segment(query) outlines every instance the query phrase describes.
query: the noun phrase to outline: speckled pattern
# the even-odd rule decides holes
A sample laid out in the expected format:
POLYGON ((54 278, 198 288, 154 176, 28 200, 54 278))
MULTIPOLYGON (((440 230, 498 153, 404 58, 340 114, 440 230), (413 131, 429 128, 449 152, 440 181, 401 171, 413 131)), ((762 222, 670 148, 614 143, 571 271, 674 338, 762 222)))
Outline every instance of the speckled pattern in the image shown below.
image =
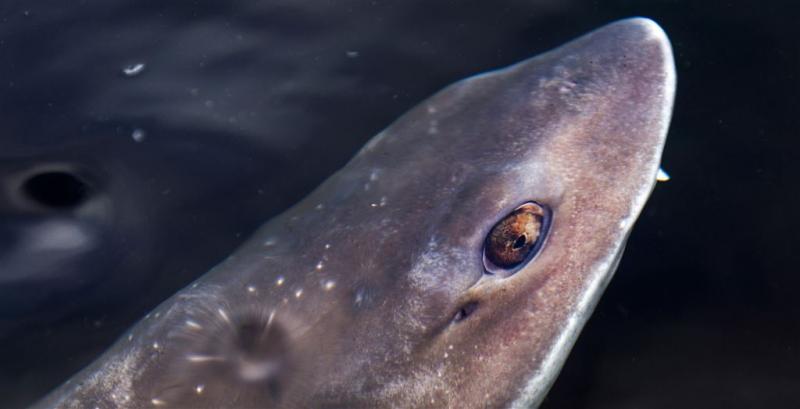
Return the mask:
POLYGON ((296 206, 264 225, 249 242, 209 273, 162 304, 126 334, 104 356, 46 398, 39 406, 72 408, 225 407, 311 407, 324 408, 421 407, 442 408, 529 407, 538 405, 556 376, 579 331, 615 269, 628 234, 654 184, 670 115, 675 83, 670 45, 661 29, 650 20, 629 19, 606 26, 557 49, 505 69, 463 80, 429 98, 378 135, 347 165, 296 206), (487 232, 501 219, 527 200, 544 204, 552 211, 552 223, 539 255, 508 277, 485 273, 481 253, 487 232), (465 305, 478 306, 464 319, 452 320, 465 305))

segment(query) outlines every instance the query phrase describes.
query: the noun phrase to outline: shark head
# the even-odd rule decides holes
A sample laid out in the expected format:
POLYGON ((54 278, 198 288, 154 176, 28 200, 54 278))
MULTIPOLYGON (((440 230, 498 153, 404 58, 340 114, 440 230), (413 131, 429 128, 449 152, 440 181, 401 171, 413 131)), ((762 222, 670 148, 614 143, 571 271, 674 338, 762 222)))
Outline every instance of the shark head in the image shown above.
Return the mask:
POLYGON ((670 44, 662 30, 649 19, 637 18, 612 23, 556 49, 510 67, 462 80, 427 99, 376 136, 346 165, 300 203, 269 222, 227 260, 149 314, 101 358, 41 402, 44 407, 303 407, 326 408, 423 407, 531 407, 540 404, 618 263, 628 235, 655 182, 672 106, 675 78, 670 44))

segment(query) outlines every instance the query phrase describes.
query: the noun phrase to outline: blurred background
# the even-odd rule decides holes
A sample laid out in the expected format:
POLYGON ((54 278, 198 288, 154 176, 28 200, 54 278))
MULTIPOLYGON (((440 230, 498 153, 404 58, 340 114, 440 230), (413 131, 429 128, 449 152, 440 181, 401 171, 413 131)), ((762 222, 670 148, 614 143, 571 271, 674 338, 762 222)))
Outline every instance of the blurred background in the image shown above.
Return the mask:
POLYGON ((794 1, 574 0, 405 0, 401 2, 354 0, 251 1, 5 0, 0 6, 0 398, 2 407, 26 407, 92 360, 148 310, 223 259, 260 224, 295 203, 345 162, 371 137, 412 106, 450 82, 538 54, 613 20, 638 15, 655 19, 672 39, 678 74, 677 100, 663 163, 673 180, 659 184, 634 230, 616 276, 577 343, 543 408, 800 408, 800 252, 796 248, 800 199, 798 159, 800 114, 800 13, 794 1))

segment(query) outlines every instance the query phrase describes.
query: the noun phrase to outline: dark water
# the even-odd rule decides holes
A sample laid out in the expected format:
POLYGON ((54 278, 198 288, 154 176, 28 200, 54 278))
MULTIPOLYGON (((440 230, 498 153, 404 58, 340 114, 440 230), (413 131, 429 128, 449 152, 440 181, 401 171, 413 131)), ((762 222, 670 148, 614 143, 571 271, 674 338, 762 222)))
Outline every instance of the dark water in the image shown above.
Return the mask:
POLYGON ((277 1, 175 2, 99 0, 95 1, 5 1, 0 7, 0 341, 0 395, 3 407, 24 407, 85 365, 146 311, 223 258, 259 224, 294 203, 341 165, 370 137, 417 102, 454 80, 526 58, 613 20, 638 14, 656 19, 671 37, 677 62, 679 91, 663 163, 674 179, 658 186, 632 235, 621 268, 583 332, 544 408, 791 408, 800 406, 800 304, 798 300, 800 253, 796 249, 800 107, 800 15, 792 2, 608 1, 277 1))

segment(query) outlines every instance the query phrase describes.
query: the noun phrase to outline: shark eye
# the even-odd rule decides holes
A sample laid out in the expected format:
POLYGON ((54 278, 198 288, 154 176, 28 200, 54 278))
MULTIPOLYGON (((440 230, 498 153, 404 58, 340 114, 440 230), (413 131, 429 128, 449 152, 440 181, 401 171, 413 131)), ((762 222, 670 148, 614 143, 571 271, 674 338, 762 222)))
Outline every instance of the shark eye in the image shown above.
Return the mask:
POLYGON ((484 246, 484 266, 489 274, 501 274, 505 271, 513 269, 521 265, 532 258, 540 249, 546 235, 549 222, 549 209, 535 202, 527 202, 517 208, 497 223, 491 230, 486 239, 484 246))

